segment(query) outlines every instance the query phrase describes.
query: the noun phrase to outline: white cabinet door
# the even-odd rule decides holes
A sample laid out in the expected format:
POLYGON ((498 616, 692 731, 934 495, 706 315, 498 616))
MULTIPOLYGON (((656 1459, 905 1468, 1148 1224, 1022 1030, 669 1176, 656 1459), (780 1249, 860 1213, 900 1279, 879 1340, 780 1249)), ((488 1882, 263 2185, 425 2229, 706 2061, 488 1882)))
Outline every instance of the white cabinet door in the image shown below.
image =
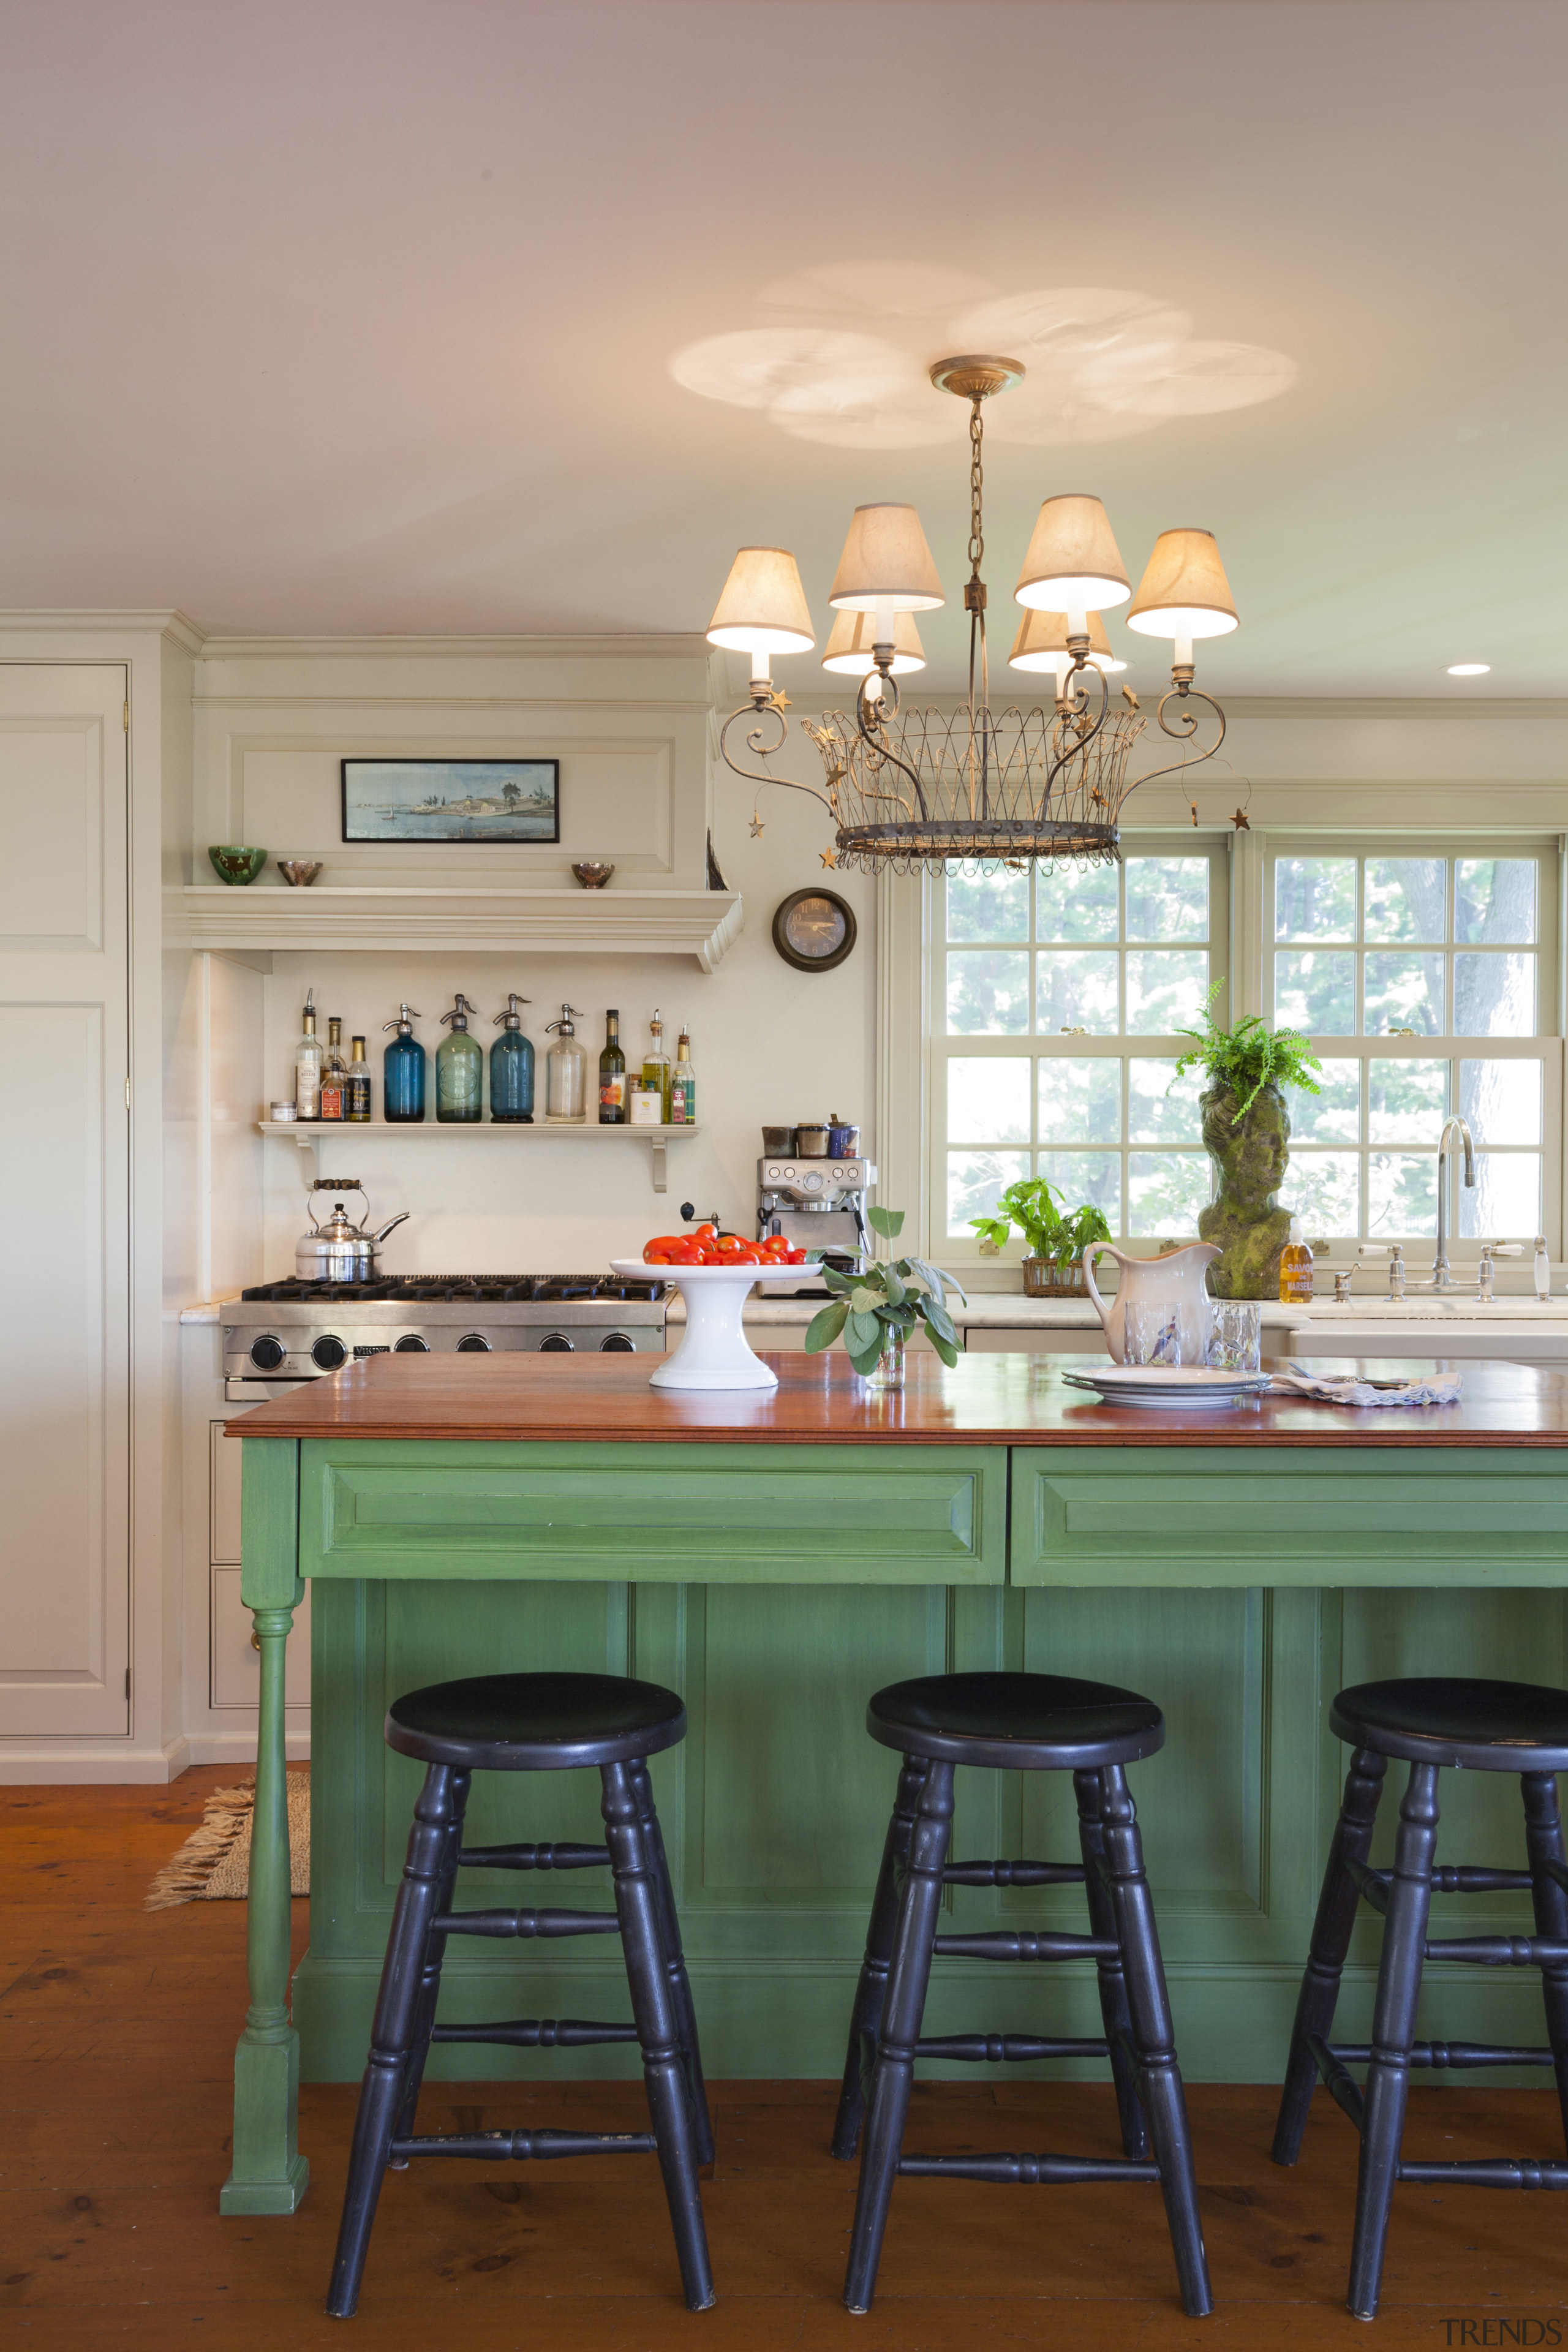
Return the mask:
POLYGON ((127 742, 121 718, 128 681, 122 666, 0 664, 0 1233, 5 1234, 5 1315, 0 1319, 0 1734, 41 1736, 124 1735, 129 1727, 130 1487, 127 742))

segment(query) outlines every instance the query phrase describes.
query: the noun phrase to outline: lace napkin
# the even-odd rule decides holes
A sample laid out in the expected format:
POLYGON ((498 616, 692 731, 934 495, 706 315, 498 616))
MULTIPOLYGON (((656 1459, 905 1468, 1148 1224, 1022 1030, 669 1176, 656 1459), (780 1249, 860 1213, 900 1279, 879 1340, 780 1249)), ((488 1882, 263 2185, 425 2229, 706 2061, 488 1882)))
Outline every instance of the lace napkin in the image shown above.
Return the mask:
POLYGON ((1363 1378, 1326 1378, 1293 1362, 1286 1370, 1274 1371, 1271 1384, 1276 1392, 1290 1389, 1315 1402, 1362 1408, 1449 1404, 1460 1401, 1463 1376, 1458 1372, 1436 1373, 1423 1379, 1378 1381, 1363 1378))

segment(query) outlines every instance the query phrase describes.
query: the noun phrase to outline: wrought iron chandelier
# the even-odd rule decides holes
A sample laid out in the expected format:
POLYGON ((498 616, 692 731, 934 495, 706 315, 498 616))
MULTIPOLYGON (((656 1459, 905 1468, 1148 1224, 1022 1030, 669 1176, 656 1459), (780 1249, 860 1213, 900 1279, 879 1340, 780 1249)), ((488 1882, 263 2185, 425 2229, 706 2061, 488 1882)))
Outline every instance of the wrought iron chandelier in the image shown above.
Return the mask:
POLYGON ((738 552, 707 635, 713 645, 752 655, 751 698, 724 722, 720 747, 727 766, 747 781, 807 792, 830 812, 837 838, 824 864, 870 871, 1117 861, 1120 810, 1138 785, 1192 768, 1217 753, 1226 727, 1221 705, 1194 687, 1194 641, 1234 630, 1238 620, 1213 534, 1190 528, 1161 532, 1134 598, 1102 501, 1079 494, 1048 498, 1041 507, 1015 593, 1024 614, 1009 660, 1014 669, 1056 672, 1052 708, 991 709, 983 509, 983 403, 1023 379, 1024 366, 1008 357, 967 355, 938 362, 930 371, 933 386, 970 402, 971 525, 963 602, 971 619, 967 706, 950 715, 931 707, 901 713, 898 677, 925 665, 914 616, 946 601, 915 509, 894 503, 857 508, 828 599, 837 614, 823 667, 860 677, 853 715, 833 710, 802 723, 823 760, 824 787, 777 772, 770 763, 788 740, 787 699, 773 684, 772 656, 811 650, 814 630, 793 553, 779 548, 743 548, 738 552), (1154 713, 1158 730, 1182 746, 1181 758, 1129 779, 1132 753, 1148 723, 1130 688, 1112 705, 1108 674, 1120 668, 1099 615, 1130 598, 1129 627, 1173 640, 1172 683, 1154 713), (738 730, 753 764, 742 764, 730 746, 738 730))

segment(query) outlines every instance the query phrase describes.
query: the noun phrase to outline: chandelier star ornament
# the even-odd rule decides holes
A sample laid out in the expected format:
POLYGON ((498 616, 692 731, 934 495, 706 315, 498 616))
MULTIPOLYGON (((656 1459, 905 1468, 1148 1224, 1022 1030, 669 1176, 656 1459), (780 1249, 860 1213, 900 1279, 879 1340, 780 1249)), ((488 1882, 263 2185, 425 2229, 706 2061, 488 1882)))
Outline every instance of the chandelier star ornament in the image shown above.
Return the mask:
POLYGON ((1024 611, 1008 664, 1020 672, 1055 672, 1052 708, 991 708, 983 504, 984 403, 1023 379, 1023 365, 1006 357, 967 355, 941 361, 929 371, 933 386, 970 403, 970 572, 963 593, 971 625, 967 699, 955 712, 900 708, 898 677, 925 666, 914 616, 947 601, 915 509, 892 503, 857 508, 828 599, 836 617, 823 667, 858 677, 853 715, 833 709, 799 722, 823 760, 823 787, 778 772, 771 764, 788 740, 787 699, 772 682, 772 656, 811 650, 814 628, 793 553, 774 547, 739 551, 707 634, 715 646, 751 654, 750 700, 724 721, 720 744, 727 766, 753 784, 776 783, 817 798, 834 821, 835 848, 822 854, 823 866, 910 872, 963 865, 985 870, 1120 861, 1119 814, 1131 791, 1157 777, 1184 772, 1215 755, 1226 731, 1223 708, 1194 686, 1194 641, 1234 630, 1238 619, 1213 534, 1191 528, 1160 533, 1135 597, 1101 500, 1086 493, 1051 496, 1041 506, 1014 595, 1024 611), (1155 710, 1153 726, 1180 747, 1180 758, 1130 778, 1132 751, 1150 724, 1130 688, 1112 708, 1108 675, 1121 668, 1100 615, 1129 599, 1129 627, 1174 641, 1171 684, 1155 710))

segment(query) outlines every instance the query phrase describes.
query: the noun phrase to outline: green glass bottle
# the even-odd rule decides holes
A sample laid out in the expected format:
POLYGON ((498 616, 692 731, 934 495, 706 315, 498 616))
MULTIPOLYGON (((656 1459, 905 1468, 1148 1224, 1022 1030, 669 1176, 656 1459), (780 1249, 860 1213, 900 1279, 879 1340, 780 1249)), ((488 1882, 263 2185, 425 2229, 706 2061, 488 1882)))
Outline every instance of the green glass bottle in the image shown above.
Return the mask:
POLYGON ((468 1032, 468 1014, 478 1009, 460 992, 457 993, 453 1008, 440 1016, 441 1024, 449 1026, 449 1034, 442 1043, 437 1054, 437 1118, 438 1122, 479 1122, 482 1115, 484 1054, 478 1042, 468 1032))

